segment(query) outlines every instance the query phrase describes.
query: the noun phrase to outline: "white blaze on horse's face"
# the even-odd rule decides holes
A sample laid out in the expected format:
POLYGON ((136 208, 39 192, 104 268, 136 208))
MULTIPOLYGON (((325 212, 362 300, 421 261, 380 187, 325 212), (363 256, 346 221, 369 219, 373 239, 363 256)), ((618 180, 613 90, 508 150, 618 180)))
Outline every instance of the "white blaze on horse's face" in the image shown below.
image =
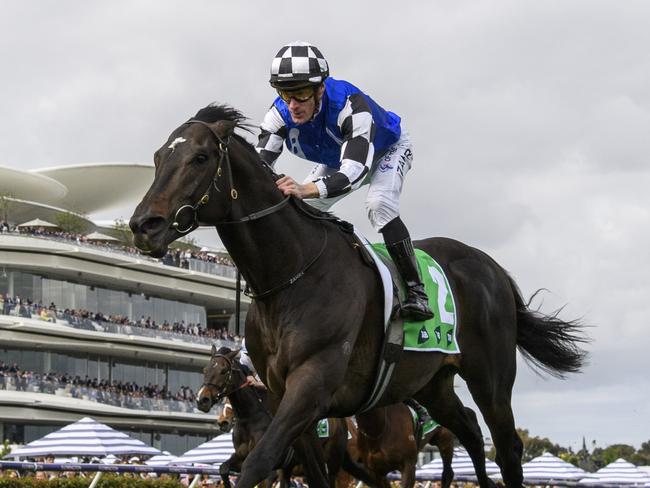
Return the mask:
POLYGON ((204 386, 202 386, 197 393, 196 398, 202 398, 205 389, 205 394, 211 398, 211 395, 209 390, 204 386))
POLYGON ((178 144, 188 141, 184 138, 182 137, 178 137, 167 147, 173 151, 171 152, 173 152, 175 148, 178 144))

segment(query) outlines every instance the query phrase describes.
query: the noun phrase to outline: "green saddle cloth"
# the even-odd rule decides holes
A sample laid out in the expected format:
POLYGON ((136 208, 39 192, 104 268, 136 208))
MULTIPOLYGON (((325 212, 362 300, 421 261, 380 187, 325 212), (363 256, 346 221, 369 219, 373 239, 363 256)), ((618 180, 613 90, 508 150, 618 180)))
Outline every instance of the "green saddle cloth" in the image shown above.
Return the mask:
MULTIPOLYGON (((423 437, 437 428, 441 425, 431 418, 430 418, 423 425, 421 437, 423 437)), ((417 427, 420 420, 418 415, 416 411, 412 408, 408 406, 410 412, 413 419, 414 432, 417 431, 417 427)))
MULTIPOLYGON (((434 318, 419 322, 410 322, 404 321, 404 349, 412 351, 438 351, 450 354, 460 354, 456 336, 456 309, 452 291, 443 269, 434 259, 422 250, 415 249, 416 257, 421 277, 425 287, 431 309, 434 313, 434 318)), ((383 261, 392 261, 384 244, 376 243, 371 245, 383 261)), ((404 286, 399 276, 392 278, 402 287, 404 286)))
POLYGON ((316 427, 317 431, 318 437, 322 439, 325 438, 329 438, 329 423, 327 418, 319 420, 316 427))

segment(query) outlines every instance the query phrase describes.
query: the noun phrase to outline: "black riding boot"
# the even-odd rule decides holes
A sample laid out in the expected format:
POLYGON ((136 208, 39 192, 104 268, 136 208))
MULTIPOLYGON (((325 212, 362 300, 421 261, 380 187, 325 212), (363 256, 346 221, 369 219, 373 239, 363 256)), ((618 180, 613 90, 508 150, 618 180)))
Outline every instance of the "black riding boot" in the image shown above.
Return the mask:
POLYGON ((407 299, 402 305, 400 312, 404 319, 415 321, 423 321, 433 318, 434 315, 429 306, 428 299, 418 271, 414 249, 410 237, 401 241, 386 245, 387 249, 397 268, 407 288, 407 299))

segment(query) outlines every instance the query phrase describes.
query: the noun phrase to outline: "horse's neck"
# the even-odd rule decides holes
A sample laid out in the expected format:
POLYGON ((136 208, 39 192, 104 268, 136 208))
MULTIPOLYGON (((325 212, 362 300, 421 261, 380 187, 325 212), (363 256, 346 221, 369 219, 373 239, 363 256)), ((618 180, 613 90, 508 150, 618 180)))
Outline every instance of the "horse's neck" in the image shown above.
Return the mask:
MULTIPOLYGON (((236 224, 217 225, 217 230, 223 243, 237 267, 254 291, 261 292, 272 287, 285 277, 288 281, 301 265, 310 261, 317 253, 323 238, 323 232, 319 231, 317 222, 307 218, 290 203, 279 210, 254 221, 236 224)), ((247 161, 243 164, 233 164, 233 180, 237 188, 238 198, 232 201, 231 219, 236 220, 252 213, 267 209, 281 202, 283 198, 269 174, 257 161, 247 161)))
POLYGON ((234 415, 238 420, 247 420, 261 409, 261 405, 256 394, 250 389, 254 386, 248 386, 237 390, 229 395, 228 398, 232 407, 234 415))

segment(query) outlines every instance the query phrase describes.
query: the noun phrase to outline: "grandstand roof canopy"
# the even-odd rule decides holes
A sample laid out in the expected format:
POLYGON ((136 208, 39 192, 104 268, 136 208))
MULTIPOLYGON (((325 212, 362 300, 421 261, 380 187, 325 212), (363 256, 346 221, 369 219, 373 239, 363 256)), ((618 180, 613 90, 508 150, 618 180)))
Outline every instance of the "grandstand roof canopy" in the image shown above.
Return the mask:
POLYGON ((56 212, 68 211, 80 214, 89 214, 137 202, 144 194, 153 180, 154 172, 153 165, 137 163, 91 163, 87 164, 64 166, 26 171, 0 166, 0 194, 11 197, 20 209, 18 213, 24 215, 41 212, 40 218, 48 218, 42 212, 46 209, 56 212), (30 211, 25 207, 34 207, 30 211))

